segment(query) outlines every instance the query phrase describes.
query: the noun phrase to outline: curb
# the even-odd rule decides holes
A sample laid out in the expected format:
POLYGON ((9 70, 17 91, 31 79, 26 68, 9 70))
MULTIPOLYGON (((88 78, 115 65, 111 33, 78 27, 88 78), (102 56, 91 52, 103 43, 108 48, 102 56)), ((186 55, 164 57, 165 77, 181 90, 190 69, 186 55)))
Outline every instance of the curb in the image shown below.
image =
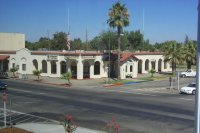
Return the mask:
POLYGON ((119 86, 123 86, 125 84, 119 83, 117 84, 113 84, 103 85, 103 87, 108 87, 119 86))

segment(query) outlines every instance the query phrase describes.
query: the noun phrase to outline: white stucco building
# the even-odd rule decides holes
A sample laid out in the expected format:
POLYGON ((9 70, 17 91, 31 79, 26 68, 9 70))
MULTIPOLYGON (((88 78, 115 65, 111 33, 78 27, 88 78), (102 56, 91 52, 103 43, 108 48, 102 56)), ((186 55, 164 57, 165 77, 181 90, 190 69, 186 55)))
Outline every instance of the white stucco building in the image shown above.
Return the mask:
MULTIPOLYGON (((80 50, 74 51, 31 51, 25 48, 15 51, 0 51, 0 54, 6 56, 8 61, 8 70, 13 67, 19 67, 18 74, 32 74, 32 70, 42 70, 41 76, 57 77, 61 77, 63 73, 65 73, 68 71, 72 72, 73 78, 79 79, 90 78, 99 78, 108 77, 109 75, 113 77, 117 75, 117 54, 115 53, 107 54, 109 53, 101 53, 97 51, 84 51, 80 50)), ((158 72, 165 72, 171 70, 170 65, 166 62, 164 62, 164 56, 159 52, 138 52, 134 53, 130 52, 121 52, 121 58, 120 63, 121 61, 120 71, 121 79, 125 79, 128 76, 134 78, 136 78, 138 74, 147 73, 150 69, 154 69, 158 72)))

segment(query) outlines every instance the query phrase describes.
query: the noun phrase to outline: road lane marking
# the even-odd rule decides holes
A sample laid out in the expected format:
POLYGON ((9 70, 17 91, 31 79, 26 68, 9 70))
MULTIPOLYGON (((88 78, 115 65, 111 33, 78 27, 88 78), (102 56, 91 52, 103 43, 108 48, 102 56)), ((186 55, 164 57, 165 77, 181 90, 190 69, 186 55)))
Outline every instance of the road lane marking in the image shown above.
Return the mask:
POLYGON ((34 117, 29 117, 26 119, 22 120, 18 122, 19 123, 17 124, 22 123, 29 120, 33 118, 34 117))
POLYGON ((20 92, 31 93, 33 91, 23 90, 13 88, 10 89, 16 91, 20 92))
POLYGON ((193 99, 183 98, 176 98, 179 99, 189 101, 193 101, 193 99))
POLYGON ((46 93, 39 93, 39 95, 46 95, 46 93))

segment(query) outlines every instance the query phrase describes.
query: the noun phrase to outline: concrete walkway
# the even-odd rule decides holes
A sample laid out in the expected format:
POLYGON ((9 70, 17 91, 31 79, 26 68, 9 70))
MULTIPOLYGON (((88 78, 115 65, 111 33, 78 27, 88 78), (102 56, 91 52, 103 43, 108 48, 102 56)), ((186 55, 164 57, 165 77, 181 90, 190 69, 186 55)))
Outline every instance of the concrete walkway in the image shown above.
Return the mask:
MULTIPOLYGON (((64 127, 62 125, 56 124, 51 124, 35 123, 24 123, 26 124, 21 124, 14 126, 34 133, 65 133, 64 127)), ((79 127, 72 133, 105 133, 105 132, 94 130, 89 129, 85 128, 79 127)))
MULTIPOLYGON (((72 84, 73 87, 79 87, 83 86, 88 87, 96 87, 100 86, 99 87, 106 83, 108 79, 106 78, 103 78, 99 79, 81 79, 83 80, 72 79, 70 80, 72 84)), ((57 85, 63 85, 63 86, 67 84, 68 82, 67 80, 59 78, 47 77, 40 77, 40 83, 48 84, 57 85)), ((25 79, 24 79, 20 77, 19 76, 19 80, 30 81, 36 81, 37 79, 37 77, 33 75, 27 75, 25 79)))

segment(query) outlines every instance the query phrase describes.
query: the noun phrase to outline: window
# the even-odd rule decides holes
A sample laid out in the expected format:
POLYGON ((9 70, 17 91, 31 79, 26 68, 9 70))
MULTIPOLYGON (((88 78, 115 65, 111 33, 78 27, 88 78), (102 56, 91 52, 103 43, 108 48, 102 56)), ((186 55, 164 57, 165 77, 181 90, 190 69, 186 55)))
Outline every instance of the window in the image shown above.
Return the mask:
POLYGON ((132 72, 132 68, 133 66, 131 64, 130 68, 130 72, 132 72))
POLYGON ((167 63, 168 62, 164 61, 164 69, 167 69, 167 63))
POLYGON ((127 67, 126 65, 125 72, 127 72, 127 67))
POLYGON ((12 68, 16 67, 15 66, 15 63, 12 63, 12 68))
POLYGON ((22 70, 25 71, 26 71, 26 64, 22 64, 22 70))

